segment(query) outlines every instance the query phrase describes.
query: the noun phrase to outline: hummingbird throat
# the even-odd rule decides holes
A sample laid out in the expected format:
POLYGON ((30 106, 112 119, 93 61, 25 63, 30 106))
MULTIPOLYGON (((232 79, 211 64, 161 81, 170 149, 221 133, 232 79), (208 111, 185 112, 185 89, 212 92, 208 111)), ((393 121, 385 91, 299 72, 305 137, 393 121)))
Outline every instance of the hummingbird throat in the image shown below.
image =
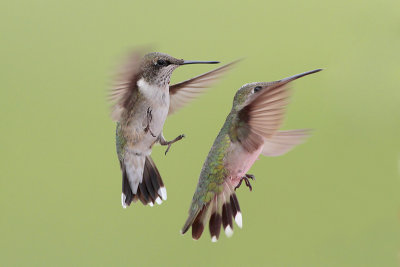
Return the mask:
POLYGON ((166 96, 168 92, 169 88, 168 83, 164 84, 153 84, 149 83, 143 78, 141 78, 137 83, 137 85, 141 94, 143 94, 146 98, 152 102, 156 102, 160 101, 163 102, 158 104, 165 104, 166 96))

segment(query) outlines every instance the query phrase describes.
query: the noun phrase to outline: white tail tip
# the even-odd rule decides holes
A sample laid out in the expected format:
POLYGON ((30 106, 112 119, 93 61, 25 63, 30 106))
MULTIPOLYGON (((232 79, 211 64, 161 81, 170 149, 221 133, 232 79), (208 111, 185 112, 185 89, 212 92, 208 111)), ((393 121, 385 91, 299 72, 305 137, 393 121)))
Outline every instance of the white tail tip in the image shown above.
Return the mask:
POLYGON ((125 204, 126 197, 122 192, 121 197, 121 203, 123 208, 126 209, 127 207, 126 202, 125 204))
POLYGON ((237 212, 236 216, 235 217, 235 221, 239 228, 242 228, 242 216, 241 212, 237 212))
POLYGON ((233 234, 233 230, 230 226, 229 224, 225 229, 225 233, 227 237, 231 237, 233 234))
POLYGON ((161 201, 160 197, 157 197, 155 200, 158 205, 161 205, 162 203, 162 199, 161 201))
POLYGON ((167 200, 167 192, 165 187, 161 187, 158 191, 158 193, 164 201, 167 200))

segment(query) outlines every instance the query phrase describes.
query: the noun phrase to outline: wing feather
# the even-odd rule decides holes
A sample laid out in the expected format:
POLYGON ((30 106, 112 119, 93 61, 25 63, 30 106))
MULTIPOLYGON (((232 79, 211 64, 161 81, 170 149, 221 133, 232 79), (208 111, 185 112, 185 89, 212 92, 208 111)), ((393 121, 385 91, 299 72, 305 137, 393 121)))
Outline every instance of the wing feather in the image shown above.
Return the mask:
POLYGON ((240 121, 245 122, 240 124, 237 131, 237 136, 244 148, 250 152, 255 150, 264 144, 265 140, 270 140, 270 142, 275 144, 268 147, 274 147, 272 154, 276 155, 288 151, 294 145, 305 139, 305 133, 301 132, 300 137, 292 137, 293 143, 288 143, 280 146, 276 143, 284 138, 281 136, 288 133, 286 132, 280 132, 279 137, 273 138, 277 133, 282 124, 284 117, 285 109, 289 102, 290 94, 290 82, 301 77, 320 71, 321 69, 303 73, 280 80, 275 82, 265 83, 264 88, 260 91, 254 94, 250 100, 238 113, 238 117, 240 121))
POLYGON ((118 70, 115 81, 114 85, 110 91, 109 96, 109 100, 112 104, 111 111, 111 116, 114 121, 120 121, 122 115, 125 111, 130 109, 133 105, 136 99, 137 89, 137 82, 139 78, 140 74, 140 65, 142 57, 142 52, 135 51, 128 56, 127 60, 123 66, 118 70))
POLYGON ((306 129, 301 129, 297 130, 283 131, 279 131, 271 138, 264 140, 264 145, 261 153, 265 156, 270 156, 270 157, 283 155, 284 154, 295 147, 295 146, 300 144, 304 142, 310 135, 310 130, 306 129))
POLYGON ((169 115, 175 112, 203 93, 209 87, 214 83, 220 79, 223 75, 235 65, 239 61, 235 61, 221 67, 188 80, 170 86, 170 106, 168 115, 169 115))

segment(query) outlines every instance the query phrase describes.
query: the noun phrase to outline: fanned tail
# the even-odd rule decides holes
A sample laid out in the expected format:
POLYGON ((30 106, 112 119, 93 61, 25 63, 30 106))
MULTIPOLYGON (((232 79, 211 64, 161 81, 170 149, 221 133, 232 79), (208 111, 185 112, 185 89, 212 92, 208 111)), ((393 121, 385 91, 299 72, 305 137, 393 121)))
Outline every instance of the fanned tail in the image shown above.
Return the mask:
POLYGON ((196 210, 192 211, 181 231, 184 235, 192 226, 192 238, 197 240, 201 237, 208 220, 209 224, 209 229, 212 242, 216 242, 220 236, 221 224, 224 229, 225 233, 229 238, 233 233, 233 218, 240 229, 242 226, 242 216, 237 198, 234 190, 232 184, 225 180, 222 192, 219 193, 214 196, 211 201, 205 204, 196 210))
POLYGON ((121 200, 123 208, 125 208, 133 202, 139 200, 145 205, 153 206, 155 202, 160 205, 163 200, 167 200, 167 193, 158 170, 150 156, 136 156, 137 158, 132 157, 130 160, 126 160, 123 164, 121 161, 122 179, 122 191, 121 200), (141 162, 144 161, 144 164, 141 162))

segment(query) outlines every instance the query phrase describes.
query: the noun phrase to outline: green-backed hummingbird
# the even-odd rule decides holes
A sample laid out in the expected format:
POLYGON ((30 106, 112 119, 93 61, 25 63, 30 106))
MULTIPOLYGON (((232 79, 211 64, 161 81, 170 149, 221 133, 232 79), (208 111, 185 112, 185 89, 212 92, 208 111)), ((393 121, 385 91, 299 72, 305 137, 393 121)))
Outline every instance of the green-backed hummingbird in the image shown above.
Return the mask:
POLYGON ((117 122, 116 131, 116 147, 122 173, 122 191, 121 200, 123 209, 139 199, 143 204, 153 206, 155 202, 160 204, 167 199, 167 193, 160 175, 150 156, 154 144, 158 143, 164 146, 168 146, 166 153, 172 144, 185 136, 181 135, 171 141, 165 140, 162 130, 167 116, 175 111, 200 94, 232 66, 232 63, 186 81, 169 86, 171 73, 179 66, 190 64, 214 64, 220 62, 214 61, 189 61, 175 58, 167 54, 155 52, 144 55, 134 51, 118 74, 116 83, 110 94, 110 99, 113 103, 111 117, 117 122))
POLYGON ((192 238, 196 240, 201 236, 205 226, 208 221, 212 242, 218 241, 221 225, 229 238, 233 233, 233 219, 241 229, 242 225, 242 216, 235 191, 243 182, 252 190, 249 179, 254 179, 254 175, 246 174, 260 154, 267 156, 277 156, 282 155, 304 141, 309 134, 307 130, 301 130, 279 131, 281 125, 290 92, 288 88, 291 82, 301 77, 321 71, 321 68, 311 71, 292 76, 278 81, 270 82, 256 82, 243 85, 237 92, 234 98, 232 108, 222 128, 217 136, 202 168, 198 184, 190 206, 188 218, 181 231, 183 235, 192 226, 192 238))

